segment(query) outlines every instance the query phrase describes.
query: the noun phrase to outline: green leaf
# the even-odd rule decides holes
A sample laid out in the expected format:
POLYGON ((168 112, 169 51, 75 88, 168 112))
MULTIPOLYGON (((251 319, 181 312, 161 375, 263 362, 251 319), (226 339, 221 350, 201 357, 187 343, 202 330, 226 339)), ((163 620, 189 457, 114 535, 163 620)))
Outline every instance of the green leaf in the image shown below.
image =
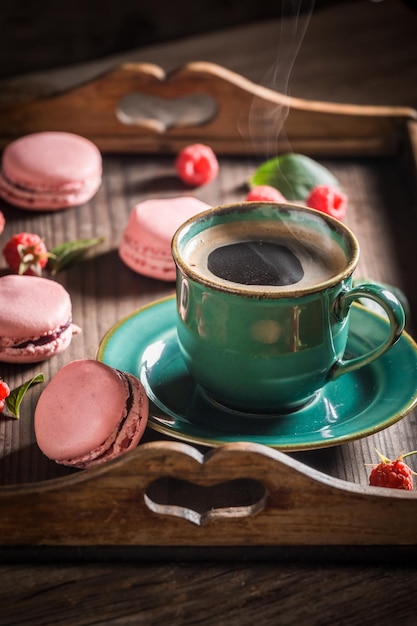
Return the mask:
POLYGON ((81 260, 92 247, 96 246, 104 241, 104 237, 97 237, 99 238, 82 239, 63 243, 50 250, 51 256, 49 260, 48 259, 47 269, 54 275, 70 265, 81 260))
POLYGON ((31 385, 45 381, 45 377, 43 373, 40 373, 28 381, 16 388, 11 391, 9 396, 6 399, 6 405, 11 414, 18 419, 20 416, 20 406, 24 396, 31 385))
POLYGON ((263 163, 255 172, 249 180, 249 186, 268 185, 277 188, 284 196, 288 200, 305 200, 311 190, 317 185, 322 184, 340 188, 340 184, 333 174, 325 167, 309 157, 299 154, 289 153, 271 159, 263 163))

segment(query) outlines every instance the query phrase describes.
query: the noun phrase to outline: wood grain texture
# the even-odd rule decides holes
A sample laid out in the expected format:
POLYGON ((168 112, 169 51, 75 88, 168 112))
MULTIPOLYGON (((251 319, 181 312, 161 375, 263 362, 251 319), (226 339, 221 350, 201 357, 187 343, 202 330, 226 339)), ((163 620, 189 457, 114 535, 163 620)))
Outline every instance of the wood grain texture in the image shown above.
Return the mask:
POLYGON ((11 567, 0 566, 2 618, 3 625, 35 626, 79 626, 136 624, 147 626, 167 623, 177 626, 196 624, 244 626, 277 624, 284 625, 309 624, 333 626, 336 620, 342 626, 365 626, 392 621, 411 626, 415 623, 417 577, 414 569, 385 562, 371 567, 360 564, 324 564, 301 561, 296 563, 281 562, 276 564, 235 562, 194 564, 173 562, 162 564, 115 563, 87 564, 40 564, 35 568, 29 564, 21 564, 11 567))
MULTIPOLYGON (((417 607, 417 575, 414 563, 396 563, 391 553, 383 556, 379 550, 370 563, 363 547, 358 554, 320 554, 314 559, 305 551, 272 560, 264 552, 254 561, 241 554, 213 562, 212 552, 190 563, 184 555, 173 554, 162 562, 139 562, 137 555, 101 554, 101 562, 75 551, 68 561, 58 554, 50 563, 39 554, 23 557, 23 563, 6 563, 4 555, 0 560, 0 624, 14 626, 77 626, 141 624, 265 625, 364 626, 390 623, 414 626, 417 607)), ((314 16, 294 65, 289 86, 291 93, 301 98, 351 103, 416 106, 416 17, 401 1, 385 0, 381 2, 342 3, 314 16)), ((119 263, 114 246, 133 203, 150 196, 183 192, 173 179, 171 159, 108 155, 105 160, 105 184, 92 204, 79 211, 47 217, 6 210, 10 227, 4 236, 16 229, 39 229, 51 242, 96 231, 113 236, 100 251, 100 255, 59 278, 71 288, 79 321, 91 321, 65 358, 93 354, 98 336, 131 308, 166 294, 169 288, 129 274, 119 263), (99 312, 90 305, 99 294, 99 312)), ((328 160, 324 161, 342 181, 351 196, 348 224, 361 232, 361 275, 400 281, 416 312, 415 254, 415 163, 407 175, 396 159, 328 160), (377 244, 381 232, 396 256, 388 262, 377 244)), ((59 84, 80 84, 116 65, 127 61, 159 63, 167 72, 196 58, 222 64, 256 82, 271 86, 264 72, 276 64, 280 22, 274 21, 194 39, 153 47, 114 59, 59 71, 53 76, 15 82, 17 92, 24 95, 24 84, 31 93, 48 93, 59 84)), ((414 413, 389 429, 369 438, 325 450, 291 455, 329 475, 366 485, 367 466, 376 446, 392 456, 415 440, 417 421, 414 413)), ((35 388, 29 394, 20 423, 0 423, 0 478, 5 484, 55 478, 62 470, 41 458, 32 438, 31 415, 39 390, 35 388)), ((197 191, 201 199, 214 203, 242 198, 246 177, 257 161, 223 158, 219 180, 215 186, 197 191)), ((0 374, 21 382, 33 372, 33 368, 2 368, 0 374)), ((50 376, 66 359, 47 365, 45 372, 50 376)), ((280 54, 288 50, 283 43, 280 54)))
POLYGON ((417 120, 417 112, 411 108, 343 105, 302 100, 260 86, 218 65, 202 62, 192 62, 166 76, 161 67, 150 64, 126 64, 87 84, 49 98, 39 98, 26 102, 11 102, 0 106, 0 145, 4 145, 23 134, 34 132, 63 130, 80 134, 89 138, 104 152, 174 154, 190 143, 205 142, 219 155, 260 155, 280 153, 289 150, 306 154, 343 156, 396 153, 403 126, 409 120, 417 120), (213 111, 207 121, 185 123, 182 115, 176 121, 174 107, 178 107, 179 99, 194 97, 212 98, 213 111), (128 118, 119 111, 128 96, 137 96, 136 118, 128 118), (171 115, 172 121, 167 128, 158 116, 158 103, 171 115), (145 97, 154 99, 154 107, 146 106, 145 97))
POLYGON ((292 545, 316 546, 331 545, 417 545, 417 526, 415 522, 417 494, 353 485, 310 469, 280 453, 259 445, 238 443, 225 445, 202 457, 193 447, 181 443, 154 442, 142 445, 132 453, 97 469, 42 484, 0 490, 0 546, 7 546, 134 546, 238 546, 242 547, 292 545), (202 487, 250 478, 265 489, 265 497, 258 507, 232 505, 228 500, 214 509, 210 503, 205 505, 207 515, 203 518, 189 515, 200 507, 199 500, 205 493, 202 487), (182 479, 201 490, 193 489, 197 501, 183 503, 178 494, 166 492, 170 499, 158 508, 149 506, 149 487, 161 477, 182 479), (29 514, 32 522, 27 524, 29 514))
MULTIPOLYGON (((221 517, 199 526, 184 519, 162 516, 144 507, 143 494, 152 479, 167 475, 198 484, 208 485, 237 478, 254 478, 249 468, 244 476, 237 471, 241 463, 225 462, 213 475, 202 473, 200 463, 183 466, 183 457, 171 456, 170 444, 157 442, 164 461, 150 462, 145 446, 114 466, 114 477, 111 468, 99 469, 97 483, 85 474, 63 468, 43 457, 35 443, 32 421, 33 410, 41 389, 38 385, 29 391, 20 420, 2 420, 0 424, 2 445, 0 503, 3 546, 28 545, 205 545, 302 545, 362 543, 415 545, 415 499, 396 495, 393 503, 367 497, 366 487, 369 463, 376 461, 375 447, 390 456, 415 446, 415 412, 382 432, 335 448, 292 454, 282 475, 268 453, 260 455, 261 484, 266 485, 270 498, 262 508, 244 518, 228 519, 225 531, 221 517), (291 457, 302 463, 311 476, 282 495, 282 484, 293 479, 291 457), (325 487, 313 479, 315 469, 324 472, 325 487), (324 516, 331 524, 331 533, 321 522, 324 516), (25 524, 29 513, 33 519, 33 525, 25 524), (329 501, 333 502, 330 514, 326 510, 329 501), (152 531, 161 528, 154 539, 152 531)), ((138 200, 155 195, 167 195, 184 192, 173 174, 172 158, 162 156, 151 158, 139 155, 107 155, 104 160, 104 180, 97 196, 89 203, 73 210, 52 214, 30 214, 3 205, 7 221, 6 234, 22 230, 38 231, 50 246, 77 237, 103 236, 106 242, 86 261, 57 276, 72 294, 74 319, 83 329, 65 353, 48 362, 33 366, 0 365, 0 375, 15 385, 42 370, 48 379, 66 362, 84 356, 94 358, 101 338, 113 324, 142 305, 173 292, 173 284, 160 283, 133 273, 118 258, 117 245, 131 209, 138 200)), ((413 260, 415 253, 413 230, 415 215, 412 189, 402 184, 404 171, 399 160, 389 157, 373 159, 361 157, 357 159, 329 159, 324 161, 347 190, 350 200, 347 223, 357 233, 362 251, 357 275, 394 284, 403 289, 410 301, 411 311, 417 310, 413 260)), ((219 178, 212 185, 198 190, 199 197, 213 205, 243 198, 247 177, 260 160, 222 157, 219 178)), ((241 466, 255 469, 258 455, 249 450, 241 466)), ((149 430, 146 440, 151 441, 159 437, 149 430)))
MULTIPOLYGON (((261 4, 256 4, 249 0, 232 1, 227 3, 221 0, 202 0, 197 8, 182 0, 177 3, 175 12, 170 11, 169 0, 158 0, 149 6, 129 0, 104 6, 96 0, 87 0, 79 4, 57 7, 46 4, 34 12, 31 0, 22 0, 17 8, 13 2, 5 2, 0 19, 0 29, 3 35, 0 44, 0 76, 12 76, 39 69, 56 68, 106 56, 138 47, 142 48, 154 43, 177 40, 189 36, 202 36, 211 31, 239 26, 249 22, 272 19, 281 15, 298 14, 300 8, 282 0, 266 0, 261 4)), ((328 3, 330 0, 316 0, 315 4, 317 8, 328 3)), ((301 7, 302 12, 310 10, 309 3, 301 7)))
MULTIPOLYGON (((90 81, 124 63, 148 63, 159 64, 167 74, 192 61, 203 61, 221 65, 264 87, 302 99, 331 102, 369 105, 410 106, 417 109, 417 65, 416 61, 417 15, 413 1, 387 0, 376 2, 357 0, 328 3, 320 9, 317 2, 289 3, 296 13, 292 16, 282 16, 278 8, 275 19, 254 22, 237 28, 227 28, 210 33, 144 47, 142 42, 126 52, 101 58, 96 56, 86 63, 67 66, 63 64, 56 70, 31 73, 29 61, 25 74, 0 82, 0 100, 25 99, 35 96, 44 97, 65 91, 90 81), (303 14, 297 14, 296 10, 302 4, 303 14)), ((6 64, 10 54, 3 60, 6 64)))

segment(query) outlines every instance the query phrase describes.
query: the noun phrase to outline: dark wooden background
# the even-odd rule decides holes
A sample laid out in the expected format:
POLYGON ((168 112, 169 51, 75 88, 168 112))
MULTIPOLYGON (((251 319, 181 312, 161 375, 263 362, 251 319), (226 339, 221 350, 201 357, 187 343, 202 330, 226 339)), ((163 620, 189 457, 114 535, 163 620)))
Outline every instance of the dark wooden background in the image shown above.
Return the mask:
POLYGON ((252 22, 279 18, 283 15, 296 15, 306 13, 315 5, 316 10, 327 4, 330 0, 264 0, 258 3, 251 0, 200 0, 196 3, 179 0, 174 4, 169 0, 155 0, 148 2, 137 0, 120 0, 116 2, 99 0, 73 0, 69 2, 57 2, 22 0, 3 0, 0 15, 0 78, 88 61, 147 46, 243 25, 252 22))
MULTIPOLYGON (((145 624, 230 624, 242 626, 257 624, 312 624, 318 626, 396 624, 414 626, 417 607, 417 572, 413 563, 400 563, 385 556, 370 563, 365 552, 360 560, 311 559, 306 555, 269 562, 265 559, 251 562, 244 559, 193 563, 176 559, 163 562, 143 562, 120 559, 97 562, 81 560, 76 553, 70 562, 30 562, 0 563, 0 625, 63 625, 67 626, 145 624)), ((369 2, 342 3, 326 7, 312 17, 290 79, 292 95, 334 101, 417 105, 416 54, 417 17, 413 9, 395 0, 377 3, 369 2)), ((139 51, 137 57, 169 67, 204 56, 261 81, 276 58, 280 22, 269 20, 260 24, 248 24, 231 31, 203 35, 199 38, 154 46, 139 51), (242 47, 242 32, 246 45, 242 47)), ((374 208, 383 207, 382 214, 388 217, 401 203, 403 226, 397 232, 407 240, 406 250, 414 250, 413 212, 416 206, 407 190, 409 181, 398 178, 396 168, 385 162, 386 171, 366 169, 366 176, 358 176, 365 164, 355 164, 351 169, 349 163, 337 173, 344 176, 357 203, 372 198, 374 208)), ((134 186, 131 177, 127 202, 119 188, 134 157, 125 158, 123 168, 118 158, 109 157, 105 162, 106 182, 95 202, 104 202, 103 193, 110 195, 113 214, 126 216, 132 205, 144 193, 155 193, 155 188, 134 186)), ((123 299, 123 289, 140 282, 148 297, 158 298, 166 287, 143 281, 125 272, 117 310, 110 307, 111 317, 102 316, 94 334, 74 340, 74 354, 82 349, 90 356, 103 331, 131 307, 132 301, 123 299)), ((336 449, 321 456, 330 472, 351 474, 354 468, 344 464, 344 450, 336 449)), ((236 196, 236 181, 222 179, 213 198, 205 197, 209 189, 202 191, 201 198, 211 202, 219 198, 229 200, 236 196)), ((70 224, 56 231, 48 221, 48 236, 71 238, 80 226, 73 214, 70 224)), ((407 266, 404 282, 408 295, 415 301, 413 266, 407 266)), ((82 275, 85 293, 89 293, 91 278, 99 268, 93 260, 82 275)), ((352 225, 356 230, 379 223, 368 218, 364 224, 361 213, 351 212, 352 225)), ((409 438, 416 437, 416 420, 409 419, 402 422, 409 438)), ((76 313, 80 314, 94 294, 94 286, 84 302, 76 296, 76 313)), ((169 171, 169 163, 163 159, 159 163, 160 182, 169 171)), ((35 217, 20 214, 14 225, 30 224, 35 217)), ((19 480, 19 465, 8 467, 9 479, 19 480)), ((65 278, 71 288, 80 277, 80 269, 65 278)), ((115 252, 107 251, 107 268, 118 263, 115 252)), ((104 273, 100 278, 100 289, 110 298, 104 273)), ((122 222, 114 221, 114 236, 121 232, 122 222)), ((147 176, 146 167, 136 174, 143 181, 147 176)), ((348 446, 354 461, 357 443, 348 446)), ((363 268, 376 269, 369 259, 363 268)), ((239 175, 251 164, 244 163, 239 175)), ((361 467, 361 480, 365 478, 365 469, 361 467)), ((365 247, 372 259, 372 248, 365 247)), ((91 217, 89 206, 84 213, 91 217)))

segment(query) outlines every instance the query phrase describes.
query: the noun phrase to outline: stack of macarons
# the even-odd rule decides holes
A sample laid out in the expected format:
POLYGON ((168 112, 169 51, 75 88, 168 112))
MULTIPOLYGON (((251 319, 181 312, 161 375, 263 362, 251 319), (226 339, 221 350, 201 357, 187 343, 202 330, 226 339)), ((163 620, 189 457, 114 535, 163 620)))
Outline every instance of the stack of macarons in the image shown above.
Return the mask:
MULTIPOLYGON (((45 455, 58 463, 81 469, 85 469, 115 458, 137 446, 146 428, 149 402, 143 386, 136 377, 91 359, 80 359, 64 365, 47 385, 41 394, 35 410, 35 433, 38 446, 45 455)), ((56 281, 34 276, 7 275, 0 278, 0 361, 12 363, 33 363, 45 360, 65 350, 70 344, 73 334, 80 330, 72 321, 71 301, 68 292, 56 281)))
POLYGON ((72 133, 47 131, 26 135, 10 143, 4 150, 0 178, 0 196, 9 203, 18 207, 31 210, 56 210, 83 204, 91 199, 99 188, 102 178, 102 159, 100 151, 90 140, 72 133))
MULTIPOLYGON (((137 446, 144 433, 148 419, 149 401, 141 382, 129 373, 119 371, 95 360, 82 358, 65 364, 48 383, 40 396, 35 410, 34 423, 36 440, 41 451, 51 460, 74 468, 87 469, 117 457, 137 446)), ((82 204, 90 200, 100 187, 102 175, 102 159, 98 148, 87 139, 68 132, 41 132, 24 136, 8 145, 3 153, 0 176, 0 197, 12 205, 29 210, 52 211, 82 204)), ((58 281, 36 276, 11 274, 0 277, 0 362, 15 363, 36 363, 50 358, 68 348, 74 335, 82 330, 72 322, 72 305, 69 293, 58 281)), ((209 205, 193 197, 184 197, 145 200, 136 205, 131 213, 119 245, 119 256, 131 270, 158 280, 174 281, 176 272, 171 252, 171 240, 178 227, 195 214, 211 209, 209 205)), ((0 233, 5 223, 0 212, 0 233)))
POLYGON ((31 363, 46 360, 63 351, 70 345, 73 335, 80 332, 80 328, 72 323, 72 303, 69 294, 64 287, 56 281, 40 277, 11 274, 0 277, 0 361, 11 363, 31 363))
POLYGON ((39 447, 46 456, 57 463, 80 469, 87 469, 113 459, 137 446, 145 430, 148 418, 148 398, 140 381, 132 374, 121 372, 95 360, 87 359, 80 359, 67 364, 53 377, 41 394, 35 410, 34 425, 36 440, 39 447))
POLYGON ((146 200, 139 203, 133 208, 119 244, 119 255, 123 262, 135 272, 155 279, 174 282, 176 274, 175 266, 171 252, 171 241, 176 230, 184 222, 196 214, 211 208, 209 205, 191 196, 146 200))

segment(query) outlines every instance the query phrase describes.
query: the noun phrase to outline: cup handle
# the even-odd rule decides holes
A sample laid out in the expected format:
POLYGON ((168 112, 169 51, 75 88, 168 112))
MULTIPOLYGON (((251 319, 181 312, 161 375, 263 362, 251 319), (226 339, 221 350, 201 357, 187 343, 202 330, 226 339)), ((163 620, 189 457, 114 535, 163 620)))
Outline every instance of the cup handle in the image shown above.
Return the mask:
POLYGON ((378 346, 372 350, 362 355, 349 359, 339 359, 334 365, 330 372, 329 379, 334 379, 346 373, 357 369, 373 361, 378 358, 388 350, 399 338, 405 326, 405 312, 398 298, 390 291, 381 285, 368 283, 370 284, 362 284, 341 292, 338 297, 335 304, 335 313, 338 318, 342 320, 346 317, 353 301, 364 298, 371 299, 381 306, 387 314, 389 321, 389 332, 385 340, 378 346))

